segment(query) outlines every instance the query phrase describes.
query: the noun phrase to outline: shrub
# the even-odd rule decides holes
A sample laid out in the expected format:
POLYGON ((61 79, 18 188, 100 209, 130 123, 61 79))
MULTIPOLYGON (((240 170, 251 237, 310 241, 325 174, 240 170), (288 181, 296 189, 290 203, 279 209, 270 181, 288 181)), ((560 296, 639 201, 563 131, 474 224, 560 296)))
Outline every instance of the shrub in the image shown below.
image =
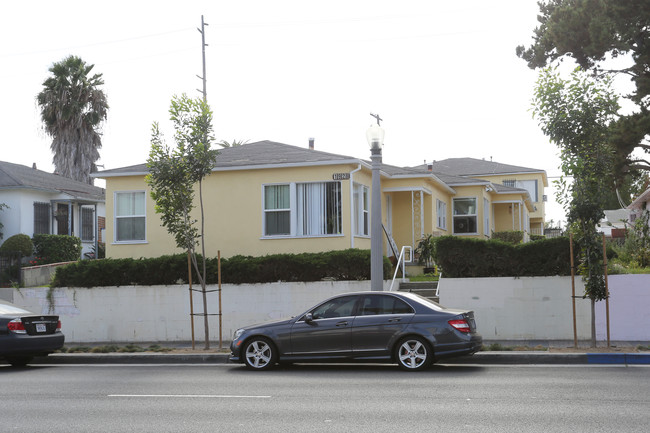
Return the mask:
POLYGON ((524 234, 523 231, 502 231, 500 232, 494 232, 492 235, 492 239, 498 240, 509 243, 514 245, 519 244, 523 241, 524 234))
POLYGON ((33 239, 35 255, 41 259, 43 264, 75 261, 80 259, 82 248, 81 241, 78 237, 65 235, 35 234, 33 239))
POLYGON ((436 239, 436 262, 442 269, 443 276, 450 278, 473 277, 534 276, 570 275, 569 239, 565 237, 547 239, 516 245, 497 240, 483 240, 444 236, 436 239))
MULTIPOLYGON (((282 254, 269 255, 261 257, 239 256, 221 260, 222 282, 235 284, 248 283, 264 283, 282 281, 317 281, 325 279, 342 280, 366 280, 370 278, 370 250, 349 249, 322 253, 282 254)), ((81 287, 143 285, 172 285, 180 282, 187 283, 187 254, 178 254, 154 258, 85 260, 57 268, 51 287, 81 287)), ((207 284, 215 284, 217 280, 217 258, 207 258, 207 284)), ((390 278, 391 265, 388 259, 384 258, 384 278, 390 278)), ((193 283, 198 284, 198 279, 193 269, 193 283)))
POLYGON ((33 254, 34 246, 29 236, 25 234, 17 234, 8 238, 0 247, 0 255, 7 255, 19 253, 23 256, 28 257, 33 254))

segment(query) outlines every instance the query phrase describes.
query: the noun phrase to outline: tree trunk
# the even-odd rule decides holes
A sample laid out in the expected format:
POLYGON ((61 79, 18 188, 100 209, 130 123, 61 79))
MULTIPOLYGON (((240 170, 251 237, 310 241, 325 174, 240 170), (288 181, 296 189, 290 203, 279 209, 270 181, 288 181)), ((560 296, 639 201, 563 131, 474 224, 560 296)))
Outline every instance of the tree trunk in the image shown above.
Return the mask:
POLYGON ((591 300, 591 347, 594 348, 596 347, 596 335, 595 314, 595 301, 592 297, 591 300))

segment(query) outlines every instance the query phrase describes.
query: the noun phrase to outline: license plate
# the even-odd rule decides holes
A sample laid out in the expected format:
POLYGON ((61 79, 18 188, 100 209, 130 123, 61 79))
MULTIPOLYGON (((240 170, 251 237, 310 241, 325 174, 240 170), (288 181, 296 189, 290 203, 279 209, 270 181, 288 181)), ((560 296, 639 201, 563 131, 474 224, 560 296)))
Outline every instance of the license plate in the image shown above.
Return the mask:
POLYGON ((45 332, 46 332, 46 325, 44 324, 35 324, 36 328, 36 332, 40 333, 45 332))

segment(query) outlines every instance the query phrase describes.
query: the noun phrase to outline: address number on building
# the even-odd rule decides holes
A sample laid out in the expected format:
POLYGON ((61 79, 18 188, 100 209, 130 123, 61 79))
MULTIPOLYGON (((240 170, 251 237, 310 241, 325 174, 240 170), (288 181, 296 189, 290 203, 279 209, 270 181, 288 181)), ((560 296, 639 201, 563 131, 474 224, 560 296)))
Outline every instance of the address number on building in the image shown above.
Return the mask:
POLYGON ((350 173, 334 173, 332 177, 333 177, 333 180, 346 180, 350 179, 350 173))

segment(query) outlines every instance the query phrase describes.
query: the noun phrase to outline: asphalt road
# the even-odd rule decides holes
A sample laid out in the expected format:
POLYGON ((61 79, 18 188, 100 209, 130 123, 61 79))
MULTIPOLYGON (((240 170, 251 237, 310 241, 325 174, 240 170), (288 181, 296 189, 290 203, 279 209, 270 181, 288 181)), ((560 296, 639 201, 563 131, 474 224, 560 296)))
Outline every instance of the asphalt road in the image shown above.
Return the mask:
POLYGON ((647 432, 650 401, 650 368, 646 366, 493 366, 440 364, 422 373, 401 372, 396 366, 373 365, 315 365, 286 367, 267 372, 251 372, 238 365, 164 365, 39 365, 18 369, 0 366, 0 397, 3 407, 0 413, 0 431, 7 432, 371 432, 405 431, 418 432, 447 432, 464 431, 487 432, 647 432))

